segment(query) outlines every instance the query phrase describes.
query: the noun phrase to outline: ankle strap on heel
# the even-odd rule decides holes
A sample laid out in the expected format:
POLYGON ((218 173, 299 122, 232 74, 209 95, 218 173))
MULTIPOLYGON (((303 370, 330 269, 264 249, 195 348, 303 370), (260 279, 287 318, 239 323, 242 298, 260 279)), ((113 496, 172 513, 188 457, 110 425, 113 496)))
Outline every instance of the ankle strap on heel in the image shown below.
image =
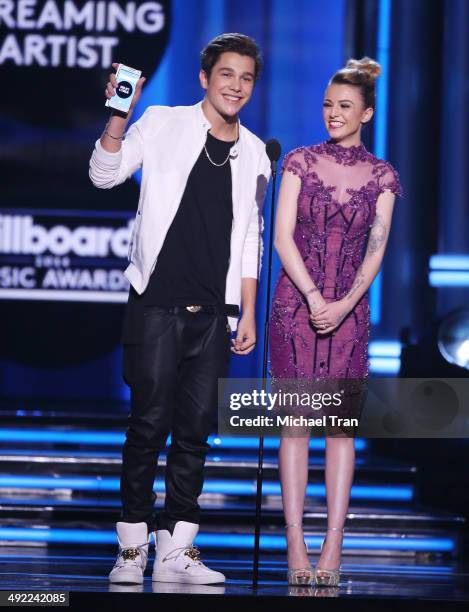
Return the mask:
POLYGON ((332 527, 327 527, 326 531, 333 531, 344 532, 344 528, 332 527))
POLYGON ((288 529, 290 527, 294 527, 303 528, 303 526, 301 522, 297 522, 293 523, 289 523, 285 524, 285 529, 288 529))

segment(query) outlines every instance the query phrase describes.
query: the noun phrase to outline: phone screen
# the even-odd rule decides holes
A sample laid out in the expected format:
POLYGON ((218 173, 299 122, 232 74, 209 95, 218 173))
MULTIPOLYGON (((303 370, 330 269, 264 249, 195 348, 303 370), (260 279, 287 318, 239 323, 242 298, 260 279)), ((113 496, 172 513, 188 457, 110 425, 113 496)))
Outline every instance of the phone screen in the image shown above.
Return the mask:
POLYGON ((142 72, 121 64, 116 74, 117 83, 116 94, 111 99, 107 101, 106 105, 122 112, 127 113, 129 109, 135 93, 135 89, 142 72))

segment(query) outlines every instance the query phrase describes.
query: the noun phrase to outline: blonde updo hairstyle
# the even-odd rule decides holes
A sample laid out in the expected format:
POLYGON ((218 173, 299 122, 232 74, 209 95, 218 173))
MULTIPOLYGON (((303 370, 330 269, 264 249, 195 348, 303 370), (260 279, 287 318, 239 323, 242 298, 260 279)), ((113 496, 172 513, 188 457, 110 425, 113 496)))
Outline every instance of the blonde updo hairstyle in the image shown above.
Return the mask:
POLYGON ((375 109, 376 101, 375 82, 381 72, 381 67, 376 61, 368 57, 364 57, 360 60, 352 59, 348 60, 345 67, 337 71, 330 80, 329 84, 344 84, 359 87, 364 103, 364 107, 375 109))

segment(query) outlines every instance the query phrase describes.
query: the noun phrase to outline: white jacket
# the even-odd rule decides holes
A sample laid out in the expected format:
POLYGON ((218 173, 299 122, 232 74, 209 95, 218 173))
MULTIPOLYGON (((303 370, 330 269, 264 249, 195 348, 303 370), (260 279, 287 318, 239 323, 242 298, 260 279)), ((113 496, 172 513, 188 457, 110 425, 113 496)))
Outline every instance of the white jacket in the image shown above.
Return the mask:
MULTIPOLYGON (((193 106, 168 107, 149 106, 140 119, 131 125, 119 151, 114 153, 105 151, 98 140, 91 157, 89 174, 92 182, 96 187, 108 189, 122 183, 142 166, 142 177, 138 207, 129 250, 129 265, 125 271, 126 276, 139 295, 146 289, 167 233, 176 214, 190 173, 205 144, 207 131, 212 127, 203 112, 200 102, 193 106)), ((259 278, 262 253, 262 206, 270 174, 270 164, 266 154, 264 143, 245 127, 241 126, 238 143, 232 147, 230 158, 232 182, 233 219, 230 248, 230 259, 226 282, 225 303, 241 305, 241 277, 259 278)), ((232 330, 236 329, 237 319, 230 316, 229 320, 232 330)))

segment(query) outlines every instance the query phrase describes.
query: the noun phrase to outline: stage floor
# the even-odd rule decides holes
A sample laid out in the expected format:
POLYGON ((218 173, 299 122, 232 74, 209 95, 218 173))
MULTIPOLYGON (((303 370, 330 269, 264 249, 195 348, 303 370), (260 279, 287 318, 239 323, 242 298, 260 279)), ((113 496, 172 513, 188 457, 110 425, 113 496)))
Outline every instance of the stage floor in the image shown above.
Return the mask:
POLYGON ((151 583, 153 553, 150 557, 145 582, 141 585, 111 585, 106 577, 114 563, 115 555, 111 549, 85 549, 82 545, 76 548, 16 547, 0 547, 0 591, 69 591, 72 610, 85 607, 89 610, 100 608, 128 609, 129 605, 138 605, 140 610, 154 607, 171 597, 171 611, 191 607, 196 602, 203 604, 200 609, 209 609, 217 602, 216 608, 226 610, 243 604, 244 598, 256 598, 256 608, 266 608, 266 603, 272 604, 272 598, 296 597, 333 598, 337 607, 327 609, 372 609, 373 605, 382 609, 395 609, 392 602, 401 609, 415 610, 419 599, 421 605, 425 599, 425 609, 440 610, 456 609, 463 604, 467 607, 469 600, 469 566, 426 556, 421 558, 385 557, 344 557, 340 587, 336 589, 288 587, 285 576, 287 567, 284 556, 263 554, 260 569, 260 582, 256 591, 252 589, 251 556, 239 554, 233 555, 206 552, 202 557, 208 566, 225 573, 227 580, 225 585, 204 586, 151 583), (225 595, 222 600, 210 596, 225 595), (160 599, 147 596, 152 593, 160 599))

